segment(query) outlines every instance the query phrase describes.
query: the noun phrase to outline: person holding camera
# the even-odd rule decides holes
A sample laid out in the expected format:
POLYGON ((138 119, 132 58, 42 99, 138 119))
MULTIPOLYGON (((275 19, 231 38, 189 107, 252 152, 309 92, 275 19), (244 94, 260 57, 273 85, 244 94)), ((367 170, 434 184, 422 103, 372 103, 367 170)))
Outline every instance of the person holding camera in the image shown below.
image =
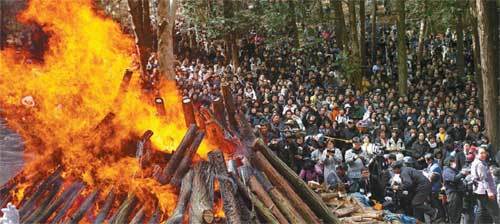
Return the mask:
POLYGON ((445 162, 445 166, 443 172, 443 178, 444 186, 447 198, 447 208, 449 223, 460 223, 463 205, 463 198, 465 195, 465 189, 464 178, 470 173, 467 171, 458 169, 458 165, 457 160, 454 156, 450 156, 445 162))
MULTIPOLYGON (((431 182, 429 180, 422 172, 413 168, 403 166, 403 161, 397 161, 391 165, 393 170, 394 174, 399 175, 402 183, 402 190, 408 191, 408 195, 412 196, 411 202, 414 212, 414 217, 423 222, 425 221, 424 214, 429 215, 433 221, 437 219, 438 213, 437 209, 434 209, 429 205, 432 188, 431 182)), ((399 188, 400 185, 395 185, 394 188, 399 188)), ((401 189, 394 189, 399 190, 401 189)))
POLYGON ((323 170, 324 177, 325 183, 326 181, 327 186, 335 186, 338 182, 338 178, 336 174, 336 167, 337 165, 342 163, 342 153, 339 149, 334 147, 334 140, 328 140, 327 143, 326 147, 322 154, 320 158, 321 163, 322 161, 324 172, 323 170))
POLYGON ((347 175, 351 179, 352 183, 350 188, 350 192, 359 192, 359 182, 361 178, 361 171, 367 163, 366 159, 367 157, 366 153, 361 150, 361 143, 359 137, 354 137, 352 140, 353 147, 345 152, 345 160, 348 166, 348 170, 347 175))
POLYGON ((488 150, 484 147, 479 147, 478 154, 472 164, 471 169, 471 175, 475 183, 473 190, 477 200, 479 211, 475 219, 475 223, 484 223, 486 214, 490 216, 496 224, 500 224, 500 213, 498 205, 496 199, 496 191, 492 174, 491 173, 487 162, 488 158, 488 150))

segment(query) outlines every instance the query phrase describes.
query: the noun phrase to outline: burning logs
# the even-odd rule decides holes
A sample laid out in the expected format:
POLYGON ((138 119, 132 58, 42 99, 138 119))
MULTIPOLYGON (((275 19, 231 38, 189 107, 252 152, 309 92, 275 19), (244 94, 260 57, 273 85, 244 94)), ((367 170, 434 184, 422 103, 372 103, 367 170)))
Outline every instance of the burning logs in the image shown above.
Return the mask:
POLYGON ((62 184, 62 180, 61 179, 57 179, 44 199, 40 202, 38 206, 31 214, 27 213, 22 217, 20 217, 21 221, 21 223, 33 223, 40 215, 49 204, 57 193, 58 193, 60 188, 62 184))
POLYGON ((206 213, 212 213, 212 217, 213 215, 212 209, 214 202, 214 191, 213 184, 214 178, 209 163, 205 161, 201 161, 193 167, 193 174, 192 191, 190 199, 189 222, 194 224, 197 223, 203 223, 203 216, 209 215, 206 213))
POLYGON ((42 181, 42 182, 36 189, 32 195, 22 206, 19 211, 20 218, 21 217, 23 217, 31 211, 34 207, 35 202, 41 197, 44 192, 52 186, 54 182, 60 178, 60 176, 62 169, 59 168, 47 178, 42 181))
POLYGON ((227 127, 226 120, 226 116, 224 104, 222 101, 222 100, 219 96, 212 101, 212 109, 214 113, 214 115, 216 119, 223 127, 227 127))
POLYGON ((75 182, 71 185, 72 186, 68 188, 57 198, 47 207, 31 222, 36 223, 45 223, 50 216, 68 199, 70 199, 74 197, 73 195, 77 194, 84 187, 83 183, 79 182, 75 182))
POLYGON ((195 124, 196 126, 196 121, 195 117, 194 108, 193 104, 189 98, 185 98, 182 100, 182 104, 184 115, 186 126, 187 127, 188 127, 192 124, 195 124))
POLYGON ((145 208, 143 205, 139 210, 134 216, 130 222, 130 224, 140 224, 144 222, 145 216, 145 208))
POLYGON ((166 224, 178 224, 182 223, 183 219, 183 215, 186 207, 190 198, 192 186, 193 177, 193 173, 190 169, 183 178, 179 195, 177 204, 175 209, 173 213, 166 222, 166 224))
POLYGON ((196 125, 192 124, 193 125, 190 125, 188 130, 181 141, 179 145, 173 153, 171 157, 163 171, 163 173, 159 181, 163 184, 169 183, 175 171, 182 159, 186 151, 193 141, 197 134, 197 129, 196 125))
POLYGON ((237 197, 238 196, 234 194, 237 192, 237 187, 229 176, 227 170, 225 162, 223 153, 217 150, 208 153, 209 160, 213 167, 215 171, 223 201, 223 209, 229 223, 235 224, 242 223, 242 219, 237 197))
POLYGON ((64 217, 66 213, 71 207, 71 206, 77 197, 83 189, 83 183, 77 190, 73 191, 63 203, 62 208, 57 212, 55 217, 52 219, 51 223, 54 224, 59 223, 60 220, 64 217))
POLYGON ((134 194, 130 193, 127 197, 127 198, 121 205, 116 213, 110 221, 109 223, 112 224, 120 224, 128 222, 129 219, 128 219, 131 213, 135 207, 138 201, 138 199, 134 194))
POLYGON ((165 116, 166 114, 165 106, 164 104, 164 100, 160 97, 156 97, 155 100, 154 99, 156 109, 159 116, 165 116))
POLYGON ((110 191, 107 196, 104 203, 102 208, 99 213, 94 222, 94 224, 99 224, 103 223, 107 216, 112 206, 113 202, 115 198, 115 193, 112 191, 110 191))
MULTIPOLYGON (((322 217, 324 222, 331 223, 339 223, 339 221, 332 212, 316 193, 310 189, 304 181, 298 177, 298 175, 292 170, 273 153, 264 143, 261 139, 257 139, 254 143, 252 147, 260 159, 257 159, 257 162, 260 162, 261 167, 265 167, 268 165, 263 163, 262 159, 269 162, 268 166, 272 164, 272 166, 278 171, 278 175, 282 178, 281 180, 291 184, 298 193, 310 208, 320 217, 322 217)), ((314 217, 307 215, 308 218, 304 217, 304 218, 309 219, 314 217)), ((264 171, 268 176, 269 168, 268 172, 264 171)), ((311 222, 314 220, 306 220, 311 222)), ((271 178, 272 181, 275 178, 271 178)))
POLYGON ((196 153, 196 152, 204 137, 204 132, 200 131, 196 132, 196 136, 191 144, 184 154, 182 159, 176 168, 170 181, 170 184, 174 186, 179 187, 181 183, 182 179, 189 169, 190 166, 192 162, 192 159, 196 153))
POLYGON ((66 223, 71 224, 76 224, 82 219, 86 212, 90 209, 97 198, 99 192, 98 190, 94 190, 91 194, 89 194, 82 204, 80 206, 71 216, 66 222, 66 223))

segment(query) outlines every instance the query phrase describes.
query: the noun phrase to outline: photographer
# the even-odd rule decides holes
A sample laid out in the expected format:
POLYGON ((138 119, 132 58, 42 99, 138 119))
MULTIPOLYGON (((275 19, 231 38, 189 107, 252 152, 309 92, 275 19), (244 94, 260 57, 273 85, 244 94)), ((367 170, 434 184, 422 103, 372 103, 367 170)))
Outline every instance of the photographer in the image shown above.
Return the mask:
POLYGON ((342 153, 339 149, 334 147, 334 140, 329 140, 328 139, 326 148, 323 152, 320 158, 320 160, 322 163, 324 167, 324 172, 323 170, 324 177, 325 183, 326 181, 327 186, 331 186, 336 185, 338 177, 335 176, 337 175, 332 175, 330 174, 335 174, 336 170, 336 166, 342 163, 342 153))
POLYGON ((358 192, 359 190, 359 182, 361 178, 361 171, 365 166, 366 162, 367 164, 366 157, 366 153, 361 150, 361 145, 360 141, 358 137, 354 137, 352 140, 353 144, 353 146, 351 149, 347 150, 345 156, 345 160, 348 166, 348 170, 347 174, 350 179, 352 180, 352 184, 350 190, 350 192, 358 192))
MULTIPOLYGON (((429 204, 432 187, 431 183, 428 178, 424 176, 422 172, 409 167, 404 167, 401 161, 394 162, 391 167, 394 173, 400 176, 402 183, 402 189, 408 191, 412 197, 411 204, 414 210, 414 216, 418 219, 423 222, 425 221, 424 214, 430 215, 433 221, 437 218, 438 214, 437 209, 433 209, 429 204)), ((394 186, 397 188, 397 185, 394 186)))
POLYGON ((445 166, 443 172, 443 180, 446 194, 447 198, 447 208, 449 223, 460 223, 461 216, 463 205, 463 198, 465 194, 464 178, 470 174, 466 171, 462 171, 458 170, 458 166, 456 158, 451 155, 445 162, 445 166))

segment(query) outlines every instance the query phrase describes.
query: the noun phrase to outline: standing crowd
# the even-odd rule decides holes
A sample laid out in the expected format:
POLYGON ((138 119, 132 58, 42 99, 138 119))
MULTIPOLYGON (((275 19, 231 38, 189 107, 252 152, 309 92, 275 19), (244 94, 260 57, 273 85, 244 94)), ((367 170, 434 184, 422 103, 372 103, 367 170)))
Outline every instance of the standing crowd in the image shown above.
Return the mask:
MULTIPOLYGON (((471 48, 465 47, 465 76, 458 76, 456 70, 456 34, 449 32, 440 36, 432 36, 425 41, 425 50, 421 65, 421 72, 417 72, 415 52, 418 37, 408 32, 408 94, 400 97, 397 92, 397 74, 395 28, 390 27, 377 29, 376 56, 364 75, 361 86, 357 88, 348 82, 349 76, 342 68, 341 61, 346 61, 330 30, 320 27, 311 28, 321 41, 313 41, 300 49, 293 49, 289 41, 283 41, 277 46, 270 47, 262 43, 262 37, 252 34, 240 43, 239 60, 240 64, 237 69, 231 64, 221 47, 214 44, 200 44, 194 49, 188 49, 182 43, 183 37, 178 37, 179 52, 190 52, 177 67, 177 82, 184 97, 189 97, 198 106, 209 106, 212 100, 220 97, 220 87, 223 82, 231 86, 237 107, 245 113, 247 119, 253 126, 256 134, 264 140, 280 159, 298 173, 303 180, 323 183, 330 188, 345 189, 351 193, 358 192, 384 205, 388 209, 414 216, 421 221, 428 220, 452 223, 500 223, 497 193, 499 189, 500 178, 499 159, 484 132, 484 120, 480 105, 479 88, 475 81, 474 66, 471 48)), ((472 44, 470 38, 465 38, 466 47, 472 44)))

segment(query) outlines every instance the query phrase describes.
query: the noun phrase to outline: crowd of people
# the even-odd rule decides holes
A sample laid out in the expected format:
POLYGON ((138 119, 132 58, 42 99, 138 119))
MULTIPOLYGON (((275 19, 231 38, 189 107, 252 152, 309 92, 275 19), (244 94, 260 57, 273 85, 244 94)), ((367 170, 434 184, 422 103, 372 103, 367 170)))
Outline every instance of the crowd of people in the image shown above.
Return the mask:
MULTIPOLYGON (((237 68, 230 63, 222 47, 215 44, 198 45, 177 67, 177 81, 184 97, 189 97, 199 106, 209 106, 212 100, 220 97, 220 83, 229 83, 238 108, 243 111, 257 134, 276 154, 284 162, 297 172, 304 181, 314 181, 332 188, 342 188, 350 192, 359 192, 391 209, 414 216, 420 220, 439 220, 451 223, 471 223, 500 222, 497 198, 500 180, 498 157, 484 134, 484 121, 480 105, 479 90, 475 81, 474 66, 471 48, 465 48, 465 76, 458 76, 456 62, 456 34, 449 32, 443 35, 432 36, 425 41, 425 52, 421 64, 422 71, 418 73, 414 49, 418 41, 415 35, 408 33, 408 95, 398 96, 395 28, 390 27, 377 29, 376 56, 364 75, 361 86, 357 88, 348 82, 349 76, 339 63, 344 57, 334 35, 330 30, 320 27, 313 27, 319 41, 313 42, 300 49, 294 49, 289 41, 284 41, 276 46, 270 47, 262 43, 262 37, 253 34, 240 43, 239 60, 240 64, 237 68)), ((466 46, 471 44, 470 38, 465 38, 466 46)))

